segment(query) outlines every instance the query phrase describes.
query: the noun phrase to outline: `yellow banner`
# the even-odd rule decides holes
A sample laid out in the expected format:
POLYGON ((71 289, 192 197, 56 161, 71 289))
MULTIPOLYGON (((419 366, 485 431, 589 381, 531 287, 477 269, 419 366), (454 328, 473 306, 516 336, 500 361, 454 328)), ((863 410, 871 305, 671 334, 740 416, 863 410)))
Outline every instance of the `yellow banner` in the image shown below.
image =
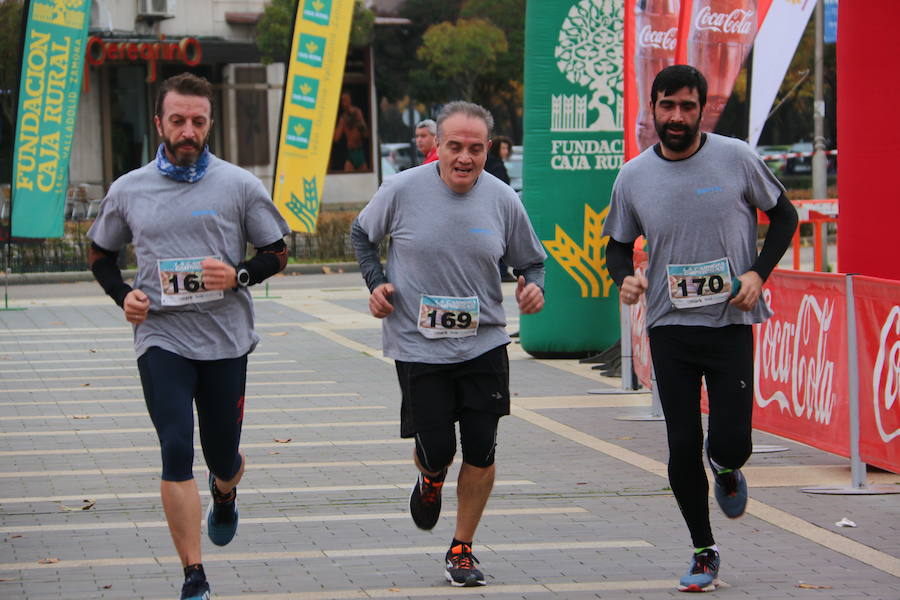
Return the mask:
POLYGON ((294 23, 291 51, 286 78, 275 172, 274 202, 293 231, 312 233, 316 231, 323 183, 328 164, 342 83, 354 4, 354 0, 299 0, 294 23))

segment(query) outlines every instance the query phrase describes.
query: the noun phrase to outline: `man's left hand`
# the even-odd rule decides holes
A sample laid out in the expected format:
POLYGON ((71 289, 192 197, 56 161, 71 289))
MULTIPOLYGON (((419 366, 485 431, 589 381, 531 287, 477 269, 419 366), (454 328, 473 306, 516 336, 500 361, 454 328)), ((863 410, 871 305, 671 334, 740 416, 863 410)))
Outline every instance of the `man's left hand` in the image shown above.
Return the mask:
POLYGON ((743 311, 750 311, 755 307, 762 293, 763 281, 756 271, 750 270, 737 277, 741 283, 740 289, 737 295, 730 300, 730 304, 743 311))
POLYGON ((539 312, 543 307, 544 303, 543 290, 533 282, 526 285, 524 276, 519 275, 515 295, 521 314, 533 314, 539 312))
POLYGON ((205 289, 210 290, 224 290, 231 289, 237 286, 236 271, 233 267, 219 260, 211 258, 206 258, 200 263, 203 269, 202 280, 205 289))

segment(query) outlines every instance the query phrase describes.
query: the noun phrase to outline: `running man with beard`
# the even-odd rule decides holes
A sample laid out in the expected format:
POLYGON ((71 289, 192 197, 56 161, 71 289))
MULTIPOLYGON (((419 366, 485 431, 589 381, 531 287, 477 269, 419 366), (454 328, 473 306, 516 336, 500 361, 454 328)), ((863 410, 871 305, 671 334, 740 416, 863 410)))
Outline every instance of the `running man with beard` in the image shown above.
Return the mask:
POLYGON ((227 545, 234 537, 238 523, 236 489, 246 465, 239 447, 243 414, 247 359, 259 340, 253 328, 252 300, 247 288, 284 269, 288 252, 282 237, 290 231, 261 182, 253 175, 210 154, 207 143, 212 123, 212 87, 205 79, 186 73, 164 80, 157 94, 155 124, 162 141, 154 161, 114 181, 88 234, 92 241, 89 263, 97 281, 123 310, 127 321, 133 324, 138 367, 148 411, 158 434, 162 454, 161 497, 169 529, 185 572, 181 600, 208 600, 210 591, 201 561, 201 501, 193 475, 193 406, 195 402, 203 455, 209 470, 208 483, 211 497, 206 516, 208 538, 216 545, 227 545), (133 288, 124 282, 116 261, 119 250, 132 242, 137 260, 137 273, 133 288), (247 242, 258 248, 255 257, 244 261, 247 242))
POLYGON ((752 452, 751 425, 753 398, 753 339, 751 325, 771 317, 771 311, 760 299, 763 284, 788 247, 797 224, 797 213, 785 196, 783 186, 745 142, 699 131, 707 93, 707 82, 699 70, 682 64, 662 69, 653 82, 649 103, 660 142, 626 164, 617 177, 603 234, 610 236, 606 254, 609 269, 625 304, 633 304, 646 294, 648 335, 659 394, 666 421, 669 451, 668 473, 671 486, 691 535, 694 551, 688 572, 681 578, 678 588, 683 591, 710 591, 716 587, 720 560, 709 522, 708 483, 702 460, 704 445, 700 406, 701 378, 705 379, 709 400, 707 455, 714 477, 715 496, 725 515, 735 519, 744 513, 749 491, 741 469, 752 452), (641 235, 648 240, 649 269, 647 277, 634 275, 632 260, 633 242, 641 235), (762 250, 757 256, 757 209, 764 211, 771 221, 762 250))
POLYGON ((410 513, 416 526, 426 531, 434 528, 440 516, 442 487, 457 446, 456 425, 458 421, 463 461, 458 474, 456 527, 447 553, 445 576, 453 586, 475 586, 487 583, 472 552, 475 533, 494 484, 495 454, 499 418, 510 413, 509 372, 503 294, 497 268, 500 257, 515 268, 518 279, 515 295, 521 314, 534 314, 543 308, 544 253, 521 202, 511 187, 484 171, 494 119, 487 110, 475 104, 459 101, 446 104, 437 120, 437 161, 409 169, 386 180, 353 224, 352 238, 362 273, 371 292, 369 307, 373 316, 383 320, 383 354, 395 360, 401 392, 401 437, 415 439, 413 458, 419 472, 410 497, 410 513), (378 244, 387 236, 391 237, 386 274, 378 256, 378 244))

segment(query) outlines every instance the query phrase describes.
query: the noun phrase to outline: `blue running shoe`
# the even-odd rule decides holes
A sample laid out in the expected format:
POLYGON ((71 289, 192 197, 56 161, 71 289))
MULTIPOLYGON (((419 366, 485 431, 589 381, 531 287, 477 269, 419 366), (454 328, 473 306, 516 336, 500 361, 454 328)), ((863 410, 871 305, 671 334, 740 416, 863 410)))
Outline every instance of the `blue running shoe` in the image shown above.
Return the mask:
POLYGON ((707 458, 714 476, 714 495, 721 509, 726 516, 732 519, 740 518, 745 512, 748 499, 748 484, 740 469, 727 469, 720 473, 709 454, 709 442, 707 438, 706 443, 707 458))
POLYGON ((748 484, 739 468, 728 472, 714 474, 714 491, 715 497, 721 509, 726 516, 733 519, 740 517, 744 514, 748 499, 748 484))
POLYGON ((237 529, 239 517, 236 502, 236 488, 227 496, 223 495, 215 486, 215 476, 210 472, 209 483, 211 498, 207 511, 207 533, 210 540, 216 545, 225 547, 233 538, 237 529))
POLYGON ((694 552, 689 570, 681 577, 678 589, 683 592, 702 592, 713 591, 719 584, 718 575, 720 560, 718 552, 709 547, 698 553, 694 552))

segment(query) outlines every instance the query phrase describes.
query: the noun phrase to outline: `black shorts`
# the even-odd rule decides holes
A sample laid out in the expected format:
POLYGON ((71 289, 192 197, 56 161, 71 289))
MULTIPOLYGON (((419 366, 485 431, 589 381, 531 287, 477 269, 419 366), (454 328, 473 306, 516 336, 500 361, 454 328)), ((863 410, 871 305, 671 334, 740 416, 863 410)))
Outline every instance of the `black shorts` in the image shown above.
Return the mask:
POLYGON ((401 437, 410 438, 420 431, 426 431, 443 427, 458 420, 458 416, 464 408, 476 411, 500 415, 510 414, 509 367, 506 345, 501 345, 473 359, 459 363, 441 364, 395 361, 402 394, 401 417, 401 437))

